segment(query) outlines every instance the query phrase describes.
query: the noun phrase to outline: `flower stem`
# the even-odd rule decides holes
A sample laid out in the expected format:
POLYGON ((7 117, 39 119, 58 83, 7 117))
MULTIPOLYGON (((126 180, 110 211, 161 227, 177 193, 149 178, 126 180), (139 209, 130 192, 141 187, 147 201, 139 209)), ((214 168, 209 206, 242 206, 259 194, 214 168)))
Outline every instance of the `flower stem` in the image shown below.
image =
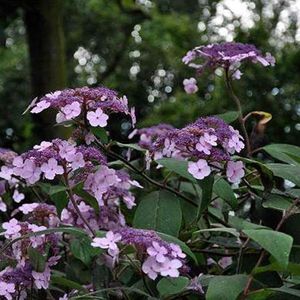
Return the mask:
POLYGON ((65 167, 64 177, 65 183, 67 187, 67 192, 74 208, 78 215, 81 219, 83 222, 87 227, 91 233, 94 238, 96 236, 96 232, 94 230, 90 225, 89 223, 82 214, 74 197, 73 190, 72 192, 72 188, 70 185, 67 172, 65 167))
MULTIPOLYGON (((168 185, 163 183, 161 183, 153 179, 144 173, 144 171, 139 169, 133 165, 123 157, 122 156, 107 148, 97 139, 96 140, 96 141, 98 145, 106 154, 112 158, 122 161, 126 167, 130 170, 131 170, 143 178, 148 182, 157 187, 168 191, 172 193, 193 205, 193 206, 198 207, 198 204, 191 199, 186 196, 168 185)), ((226 227, 230 227, 227 223, 213 214, 208 211, 207 210, 207 215, 221 224, 226 227)))
POLYGON ((237 107, 238 112, 239 116, 238 115, 239 122, 241 126, 242 132, 245 140, 246 146, 246 155, 248 158, 251 154, 251 148, 250 141, 246 128, 245 124, 245 120, 243 116, 243 113, 240 99, 238 97, 235 93, 232 85, 232 81, 229 75, 229 71, 227 68, 225 71, 226 85, 229 91, 231 97, 234 101, 237 107))
MULTIPOLYGON (((283 224, 291 214, 295 206, 300 203, 300 198, 298 198, 294 200, 293 203, 287 210, 283 215, 280 221, 277 226, 276 225, 275 231, 279 231, 283 224)), ((252 274, 250 274, 242 295, 241 300, 242 300, 246 299, 250 288, 254 278, 252 274)), ((262 250, 257 262, 253 269, 254 270, 258 268, 262 262, 265 257, 267 253, 265 250, 262 250)))

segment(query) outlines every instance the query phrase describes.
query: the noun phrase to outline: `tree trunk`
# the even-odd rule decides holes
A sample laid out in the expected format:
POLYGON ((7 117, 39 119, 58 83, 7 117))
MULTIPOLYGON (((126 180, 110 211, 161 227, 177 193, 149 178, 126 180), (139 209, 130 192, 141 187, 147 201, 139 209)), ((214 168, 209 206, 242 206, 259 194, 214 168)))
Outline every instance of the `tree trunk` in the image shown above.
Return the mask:
MULTIPOLYGON (((63 0, 27 0, 21 3, 24 10, 24 21, 26 29, 29 48, 31 81, 31 89, 33 97, 39 97, 49 92, 66 87, 66 75, 65 52, 62 14, 63 10, 63 0)), ((46 112, 33 117, 36 125, 36 134, 40 139, 46 132, 48 138, 55 137, 54 130, 57 136, 57 129, 53 130, 53 114, 46 112)))

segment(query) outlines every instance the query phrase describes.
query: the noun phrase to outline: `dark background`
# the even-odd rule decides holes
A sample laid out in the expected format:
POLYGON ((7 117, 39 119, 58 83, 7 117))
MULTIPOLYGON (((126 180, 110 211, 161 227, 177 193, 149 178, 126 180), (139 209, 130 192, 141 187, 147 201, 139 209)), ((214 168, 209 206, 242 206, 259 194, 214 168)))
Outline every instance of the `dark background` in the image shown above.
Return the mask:
MULTIPOLYGON (((236 109, 229 98, 222 78, 207 74, 199 79, 199 93, 191 96, 184 93, 182 85, 183 78, 194 76, 193 71, 181 62, 182 56, 190 49, 201 44, 226 41, 253 43, 264 52, 270 52, 278 59, 275 68, 264 68, 260 65, 244 65, 242 69, 245 73, 240 81, 235 82, 235 88, 242 100, 244 111, 261 110, 269 112, 274 116, 264 133, 269 141, 300 145, 300 1, 251 1, 229 0, 216 1, 202 0, 160 0, 156 1, 142 0, 0 0, 0 146, 20 151, 44 139, 49 139, 58 134, 63 135, 53 124, 53 116, 47 112, 39 116, 21 115, 33 98, 54 90, 69 87, 105 85, 127 95, 131 104, 137 107, 138 127, 168 122, 176 126, 181 126, 203 115, 222 113, 236 109)), ((128 122, 113 117, 111 126, 116 135, 122 138, 131 130, 128 122)), ((249 129, 256 124, 250 122, 249 129)))

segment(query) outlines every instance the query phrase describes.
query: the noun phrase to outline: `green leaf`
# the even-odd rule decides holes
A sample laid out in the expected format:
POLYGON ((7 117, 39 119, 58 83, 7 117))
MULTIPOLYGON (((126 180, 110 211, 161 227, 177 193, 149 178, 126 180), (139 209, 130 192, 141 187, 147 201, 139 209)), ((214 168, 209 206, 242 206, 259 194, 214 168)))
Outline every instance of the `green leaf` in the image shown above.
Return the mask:
POLYGON ((188 162, 183 160, 179 160, 172 158, 162 158, 164 159, 160 159, 156 160, 157 163, 163 166, 169 170, 181 176, 182 177, 187 179, 193 182, 197 182, 195 178, 188 172, 188 162))
POLYGON ((180 277, 174 278, 164 278, 159 281, 157 285, 157 289, 159 292, 161 297, 168 295, 178 294, 185 290, 186 287, 188 286, 189 282, 188 278, 181 276, 180 277))
POLYGON ((206 232, 221 232, 228 233, 238 238, 239 238, 240 234, 239 233, 236 229, 232 228, 222 227, 218 228, 211 228, 198 230, 194 232, 193 231, 193 235, 195 235, 199 233, 206 232))
POLYGON ((195 255, 191 250, 184 242, 173 236, 168 235, 164 233, 158 232, 156 233, 164 240, 170 243, 173 243, 179 245, 184 253, 191 257, 195 262, 197 265, 197 259, 195 255))
POLYGON ((290 164, 300 163, 300 147, 294 146, 295 145, 283 144, 273 144, 265 146, 261 149, 264 149, 268 154, 277 159, 290 164))
POLYGON ((224 112, 226 113, 216 115, 216 117, 220 118, 226 122, 227 123, 231 123, 238 119, 239 113, 240 112, 234 111, 227 111, 229 112, 224 112))
MULTIPOLYGON (((272 288, 271 290, 285 294, 298 297, 299 299, 300 297, 300 291, 295 289, 290 288, 283 286, 284 287, 276 288, 272 288)), ((284 299, 283 297, 282 299, 284 299)), ((285 299, 287 299, 286 297, 285 299)))
POLYGON ((55 205, 59 216, 60 216, 62 211, 67 205, 69 200, 68 197, 67 193, 64 191, 59 191, 50 195, 51 200, 53 201, 55 205))
POLYGON ((229 225, 235 228, 240 231, 240 230, 249 229, 262 229, 267 227, 260 225, 252 223, 243 219, 239 218, 235 216, 229 216, 229 220, 228 220, 229 225))
POLYGON ((271 164, 266 164, 267 167, 272 171, 275 176, 291 181, 298 186, 300 186, 300 167, 298 166, 284 164, 280 164, 273 163, 271 164))
POLYGON ((279 195, 274 194, 270 194, 266 200, 262 204, 264 208, 271 208, 276 210, 283 211, 287 209, 291 206, 291 202, 285 197, 283 197, 279 195))
POLYGON ((261 181, 266 191, 271 191, 274 185, 273 178, 273 173, 271 169, 269 168, 267 164, 264 164, 260 162, 253 159, 246 158, 237 156, 238 159, 244 162, 249 166, 251 166, 257 170, 259 172, 261 181))
POLYGON ((83 183, 80 183, 73 188, 74 194, 75 194, 83 199, 84 202, 89 205, 94 209, 97 214, 99 214, 99 204, 95 197, 94 197, 83 189, 83 183))
POLYGON ((73 255, 84 263, 84 264, 89 265, 92 261, 92 260, 96 255, 100 254, 101 250, 97 248, 92 247, 91 244, 91 240, 88 238, 84 237, 79 239, 79 238, 72 240, 71 244, 70 245, 70 249, 73 255))
POLYGON ((107 131, 103 128, 97 127, 92 127, 91 130, 94 135, 98 138, 99 138, 101 142, 106 143, 108 142, 108 135, 107 131))
POLYGON ((206 295, 206 300, 234 300, 238 299, 239 294, 242 292, 246 284, 248 277, 245 275, 233 275, 231 276, 216 276, 212 279, 211 279, 209 283, 208 288, 206 295))
POLYGON ((285 268, 281 268, 283 267, 277 264, 279 263, 274 262, 274 263, 267 265, 255 268, 253 272, 255 274, 272 271, 281 272, 287 272, 294 275, 299 276, 300 276, 300 264, 293 263, 289 263, 287 267, 285 268))
POLYGON ((43 255, 36 249, 32 247, 28 247, 27 251, 31 265, 32 265, 34 270, 37 272, 43 272, 45 269, 47 259, 48 255, 48 250, 47 253, 44 255, 43 255))
POLYGON ((212 198, 212 194, 214 179, 213 175, 211 175, 206 177, 202 180, 198 181, 202 191, 202 195, 201 200, 199 213, 201 214, 202 213, 206 210, 212 198))
POLYGON ((83 285, 76 282, 61 276, 51 276, 51 282, 52 284, 64 287, 71 289, 82 290, 87 290, 82 286, 83 285))
POLYGON ((146 196, 144 199, 142 199, 137 208, 135 213, 133 223, 134 227, 147 229, 151 229, 168 234, 175 236, 179 236, 178 235, 181 225, 182 219, 182 215, 180 203, 178 198, 173 194, 169 192, 165 191, 155 191, 146 196))
POLYGON ((124 148, 128 148, 142 152, 146 152, 146 150, 142 148, 138 145, 133 143, 126 144, 118 142, 116 142, 116 146, 117 145, 120 147, 124 148))
POLYGON ((48 194, 51 196, 57 193, 62 192, 67 190, 67 187, 62 185, 57 185, 55 186, 51 186, 49 189, 49 190, 48 194))
POLYGON ((218 178, 215 182, 213 188, 213 192, 219 197, 228 203, 232 208, 236 208, 238 203, 237 200, 237 199, 230 185, 227 181, 222 178, 218 178))
POLYGON ((286 234, 279 232, 271 230, 265 229, 252 229, 248 230, 243 230, 244 233, 272 255, 280 266, 284 268, 288 266, 289 259, 289 255, 292 247, 293 242, 293 238, 286 234))

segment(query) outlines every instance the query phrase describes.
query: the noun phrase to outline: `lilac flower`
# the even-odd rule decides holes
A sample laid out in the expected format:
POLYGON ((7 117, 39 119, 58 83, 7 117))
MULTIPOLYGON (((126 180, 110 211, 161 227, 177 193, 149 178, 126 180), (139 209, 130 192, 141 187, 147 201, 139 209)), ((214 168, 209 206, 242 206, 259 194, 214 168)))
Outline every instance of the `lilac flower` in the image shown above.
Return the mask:
POLYGON ((18 221, 14 218, 12 218, 9 222, 5 222, 2 224, 2 228, 6 230, 5 231, 4 234, 6 238, 10 238, 15 237, 13 238, 20 236, 19 232, 21 231, 21 226, 20 226, 18 221))
POLYGON ((178 258, 177 257, 181 258, 185 258, 186 256, 186 254, 182 252, 182 249, 176 244, 171 243, 170 246, 172 250, 172 252, 171 253, 174 258, 178 258))
POLYGON ((139 135, 140 139, 139 141, 139 145, 144 148, 150 150, 152 150, 153 144, 156 138, 163 134, 163 133, 174 129, 174 127, 168 124, 160 124, 147 128, 137 129, 132 132, 129 136, 130 139, 134 137, 135 135, 139 135))
POLYGON ((47 97, 49 99, 54 100, 58 98, 61 94, 61 91, 56 91, 54 92, 48 93, 44 96, 47 97))
POLYGON ((120 234, 121 238, 120 243, 127 245, 133 245, 143 254, 148 254, 142 265, 142 269, 144 273, 148 275, 148 277, 154 280, 158 275, 175 277, 179 276, 179 269, 183 267, 185 263, 185 255, 179 246, 172 243, 171 244, 162 240, 154 231, 148 230, 136 229, 128 227, 122 227, 115 231, 120 234))
POLYGON ((103 205, 103 201, 102 196, 105 192, 107 192, 109 187, 114 185, 121 181, 116 174, 116 171, 105 166, 101 166, 99 170, 93 174, 89 174, 87 179, 85 182, 85 189, 90 191, 94 194, 100 205, 103 205))
POLYGON ((11 181, 12 179, 11 175, 13 174, 13 169, 6 166, 2 166, 0 170, 0 178, 2 178, 8 181, 11 181))
POLYGON ((159 245, 159 243, 155 241, 153 241, 151 247, 147 248, 147 252, 150 256, 155 258, 157 262, 162 263, 167 259, 165 255, 168 253, 167 249, 164 247, 159 245))
POLYGON ((8 283, 1 281, 0 282, 0 296, 6 297, 4 298, 8 300, 14 299, 12 297, 12 295, 15 291, 15 285, 12 283, 8 283))
POLYGON ((163 276, 177 277, 179 276, 179 272, 178 269, 183 265, 181 261, 177 259, 172 259, 164 262, 161 268, 160 273, 163 276))
POLYGON ((50 269, 47 265, 45 269, 43 272, 40 272, 32 271, 32 276, 34 280, 34 283, 38 290, 39 289, 48 289, 50 280, 51 272, 50 274, 50 269))
POLYGON ((18 208, 23 214, 27 214, 33 211, 39 206, 39 203, 27 203, 29 204, 24 204, 18 208))
POLYGON ((37 150, 39 151, 42 151, 48 148, 54 144, 50 143, 52 142, 42 141, 40 145, 36 145, 32 148, 37 150))
POLYGON ((239 153, 245 146, 243 142, 242 143, 243 137, 239 134, 238 130, 236 130, 231 126, 229 126, 230 129, 233 134, 229 139, 225 141, 224 145, 227 149, 228 152, 232 154, 235 152, 239 153))
POLYGON ((68 89, 47 94, 39 100, 41 101, 31 103, 29 107, 32 113, 38 113, 50 107, 58 110, 56 117, 57 124, 58 123, 77 118, 82 115, 83 118, 87 117, 93 125, 91 126, 99 126, 104 127, 108 118, 108 115, 112 113, 122 113, 131 117, 133 125, 135 124, 135 116, 134 109, 130 109, 128 106, 128 101, 126 97, 119 97, 117 92, 104 87, 93 88, 83 87, 82 88, 68 89))
POLYGON ((13 199, 16 203, 20 203, 21 201, 25 199, 25 195, 22 193, 21 193, 16 189, 15 189, 12 197, 13 199))
POLYGON ((72 169, 75 170, 76 170, 85 166, 85 163, 84 158, 82 153, 78 152, 79 153, 73 154, 74 155, 68 157, 68 160, 71 164, 72 169))
POLYGON ((70 120, 80 115, 81 111, 81 108, 80 103, 75 101, 70 104, 68 104, 65 106, 61 108, 62 113, 63 113, 66 120, 70 120))
POLYGON ((112 231, 108 231, 105 238, 94 238, 92 243, 90 244, 94 247, 99 247, 103 249, 108 249, 108 253, 112 256, 116 256, 118 253, 118 247, 116 243, 120 241, 122 237, 121 236, 121 235, 117 233, 115 235, 112 231))
POLYGON ((150 256, 144 262, 142 266, 142 270, 150 279, 155 280, 159 274, 160 266, 160 265, 156 260, 155 258, 150 256))
POLYGON ((244 167, 243 163, 241 161, 233 162, 234 161, 230 161, 227 163, 227 167, 226 174, 228 180, 233 183, 239 183, 241 179, 245 174, 244 167))
POLYGON ((232 79, 237 80, 239 80, 243 74, 241 71, 237 69, 237 70, 232 73, 232 79))
POLYGON ((231 42, 227 42, 225 43, 208 45, 206 46, 199 46, 188 52, 182 60, 184 63, 197 70, 197 74, 202 74, 205 69, 215 69, 219 67, 223 68, 232 72, 229 74, 235 79, 239 79, 242 74, 237 68, 237 67, 241 62, 248 61, 255 63, 258 62, 265 66, 274 66, 275 62, 275 58, 269 53, 264 56, 254 45, 231 42), (202 59, 204 62, 200 64, 194 61, 197 59, 202 59))
MULTIPOLYGON (((180 129, 171 128, 162 132, 150 142, 145 143, 144 148, 148 149, 151 151, 150 155, 155 159, 163 157, 173 157, 177 159, 186 159, 196 161, 194 160, 204 159, 210 162, 218 162, 231 160, 229 154, 233 154, 236 149, 238 150, 242 147, 242 143, 240 143, 240 135, 233 131, 230 126, 220 119, 215 117, 206 117, 204 118, 200 118, 195 122, 180 129), (237 140, 229 148, 228 144, 231 140, 237 138, 237 140)), ((138 144, 143 148, 143 143, 141 142, 138 144)), ((147 132, 147 128, 143 130, 147 132)))
POLYGON ((199 57, 203 58, 206 64, 200 67, 207 67, 205 66, 214 67, 220 66, 223 67, 228 67, 233 64, 239 62, 246 60, 253 62, 260 62, 264 66, 274 65, 275 61, 274 58, 268 53, 265 57, 261 53, 254 45, 238 43, 230 42, 226 42, 228 43, 214 44, 206 46, 199 46, 188 52, 187 56, 182 59, 185 64, 190 64, 194 60, 199 57))
POLYGON ((98 108, 95 112, 91 111, 90 110, 87 114, 87 120, 88 118, 90 125, 94 127, 101 126, 99 127, 104 127, 107 125, 108 115, 104 114, 101 108, 98 108))
POLYGON ((50 107, 50 103, 44 100, 39 102, 38 102, 34 108, 32 110, 31 108, 31 113, 39 113, 46 109, 50 107))
POLYGON ((1 197, 0 198, 0 211, 2 212, 6 212, 7 210, 7 206, 3 201, 1 197))
POLYGON ((208 176, 211 172, 211 170, 206 161, 202 159, 200 159, 196 162, 189 162, 188 168, 188 172, 193 175, 193 177, 200 180, 208 176))
POLYGON ((48 161, 48 162, 42 164, 41 169, 41 170, 44 174, 46 179, 52 180, 54 179, 55 175, 62 175, 64 172, 64 170, 62 166, 58 165, 57 160, 53 159, 55 158, 50 158, 48 161))
POLYGON ((232 264, 233 260, 232 261, 232 257, 228 256, 224 257, 222 257, 218 262, 219 265, 224 269, 225 269, 232 264))
POLYGON ((184 87, 184 91, 185 90, 187 94, 193 94, 197 92, 198 90, 197 83, 196 79, 192 77, 193 78, 188 79, 184 79, 183 83, 184 87))
POLYGON ((203 274, 202 273, 198 275, 200 276, 197 276, 191 279, 189 284, 187 288, 187 289, 192 290, 200 294, 204 294, 203 288, 201 284, 199 279, 200 279, 203 274))

